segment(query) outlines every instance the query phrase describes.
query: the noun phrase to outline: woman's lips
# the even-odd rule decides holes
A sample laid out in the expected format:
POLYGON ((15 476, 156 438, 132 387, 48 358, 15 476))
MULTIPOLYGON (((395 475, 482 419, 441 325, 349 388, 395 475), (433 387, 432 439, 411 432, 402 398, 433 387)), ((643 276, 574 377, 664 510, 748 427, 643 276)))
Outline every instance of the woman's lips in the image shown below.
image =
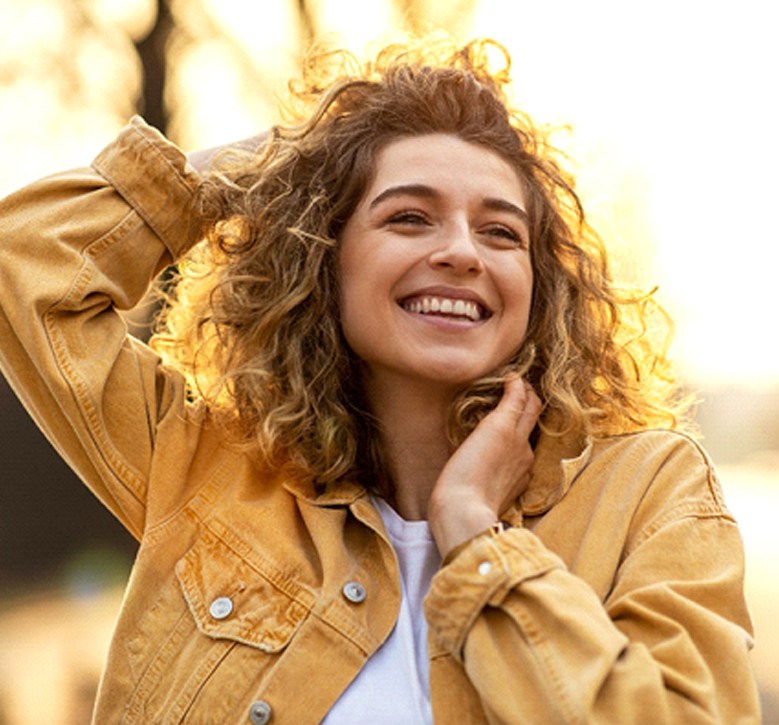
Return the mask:
POLYGON ((452 296, 441 294, 418 294, 403 299, 399 302, 405 311, 415 314, 430 315, 460 319, 466 319, 474 322, 478 322, 489 317, 490 313, 483 304, 475 300, 458 296, 452 296))

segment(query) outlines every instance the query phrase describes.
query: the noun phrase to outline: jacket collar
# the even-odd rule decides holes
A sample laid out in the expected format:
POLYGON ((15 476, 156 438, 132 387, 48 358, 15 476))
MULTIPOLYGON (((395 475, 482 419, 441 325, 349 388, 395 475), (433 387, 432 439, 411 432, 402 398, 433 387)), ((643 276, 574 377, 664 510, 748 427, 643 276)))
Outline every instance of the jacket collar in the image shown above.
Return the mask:
POLYGON ((351 480, 342 481, 329 485, 322 491, 317 488, 312 480, 290 479, 283 480, 283 487, 296 497, 314 505, 325 507, 338 506, 348 506, 366 493, 363 486, 351 480))
MULTIPOLYGON (((518 508, 524 516, 535 516, 545 513, 564 497, 578 474, 588 462, 592 452, 592 441, 579 434, 551 434, 542 430, 535 452, 535 457, 529 486, 520 498, 518 508)), ((347 480, 330 485, 323 491, 319 491, 312 480, 285 479, 283 483, 284 487, 295 496, 312 504, 323 507, 348 506, 367 493, 365 488, 355 481, 347 480)), ((554 423, 554 418, 550 417, 548 423, 554 423)))
POLYGON ((536 516, 546 512, 556 504, 565 496, 579 473, 589 461, 592 451, 592 440, 579 433, 554 434, 542 431, 535 452, 535 458, 531 473, 531 479, 527 489, 520 498, 520 507, 524 516, 536 516))

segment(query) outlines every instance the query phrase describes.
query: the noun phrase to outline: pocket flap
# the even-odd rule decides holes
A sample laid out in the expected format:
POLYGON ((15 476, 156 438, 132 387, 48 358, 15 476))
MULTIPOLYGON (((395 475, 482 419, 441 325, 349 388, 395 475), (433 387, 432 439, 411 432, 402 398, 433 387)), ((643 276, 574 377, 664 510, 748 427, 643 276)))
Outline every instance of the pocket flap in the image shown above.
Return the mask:
POLYGON ((251 564, 211 531, 206 531, 194 546, 176 565, 176 573, 191 612, 200 631, 211 637, 238 641, 268 652, 277 651, 285 647, 308 613, 307 607, 273 584, 255 563, 251 564))

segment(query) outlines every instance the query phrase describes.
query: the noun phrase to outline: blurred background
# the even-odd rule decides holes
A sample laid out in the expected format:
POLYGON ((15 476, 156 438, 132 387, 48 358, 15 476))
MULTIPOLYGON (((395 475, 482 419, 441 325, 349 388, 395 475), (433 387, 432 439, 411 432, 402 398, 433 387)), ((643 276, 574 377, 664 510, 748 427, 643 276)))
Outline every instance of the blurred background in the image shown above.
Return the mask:
MULTIPOLYGON (((259 0, 0 0, 0 195, 62 167, 85 166, 134 113, 140 113, 188 151, 248 136, 276 121, 276 103, 312 39, 325 39, 358 52, 411 30, 440 29, 461 39, 487 35, 499 40, 512 52, 515 100, 538 121, 560 127, 556 142, 569 156, 591 219, 614 252, 617 276, 631 284, 659 288, 658 297, 677 320, 674 357, 685 379, 701 400, 697 417, 704 443, 718 467, 728 501, 740 523, 747 551, 747 592, 758 636, 753 660, 761 689, 766 723, 779 723, 779 377, 777 332, 779 273, 779 175, 779 107, 776 90, 779 53, 771 1, 659 0, 648 4, 622 0, 381 0, 259 0)), ((42 706, 47 720, 68 725, 87 723, 102 662, 136 544, 81 487, 29 421, 4 382, 0 383, 0 725, 40 722, 42 706)))

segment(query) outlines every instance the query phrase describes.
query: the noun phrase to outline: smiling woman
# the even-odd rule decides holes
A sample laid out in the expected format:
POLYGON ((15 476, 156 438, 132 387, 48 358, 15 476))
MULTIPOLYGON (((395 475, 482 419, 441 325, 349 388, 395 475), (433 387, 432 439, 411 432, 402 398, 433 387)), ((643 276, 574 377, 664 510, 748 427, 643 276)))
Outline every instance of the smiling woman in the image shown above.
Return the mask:
POLYGON ((296 93, 298 116, 247 144, 187 157, 138 118, 85 170, 53 176, 10 196, 0 208, 2 366, 39 424, 82 478, 141 542, 97 703, 98 722, 565 722, 643 722, 650 708, 656 722, 757 722, 758 712, 748 657, 751 624, 743 601, 741 541, 707 457, 677 426, 680 408, 664 355, 649 336, 647 300, 616 293, 600 241, 586 223, 577 197, 528 119, 507 105, 508 64, 493 66, 495 44, 476 42, 461 48, 428 42, 418 47, 391 47, 365 66, 340 53, 310 58, 296 93), (179 269, 150 348, 128 337, 118 310, 136 305, 151 281, 174 261, 179 269))
POLYGON ((458 388, 491 372, 517 354, 526 333, 532 294, 532 278, 523 188, 516 171, 495 153, 444 134, 411 137, 390 143, 378 155, 374 180, 342 231, 339 260, 341 322, 347 343, 363 364, 366 388, 385 388, 396 399, 405 380, 420 381, 429 390, 443 386, 449 399, 458 388))

